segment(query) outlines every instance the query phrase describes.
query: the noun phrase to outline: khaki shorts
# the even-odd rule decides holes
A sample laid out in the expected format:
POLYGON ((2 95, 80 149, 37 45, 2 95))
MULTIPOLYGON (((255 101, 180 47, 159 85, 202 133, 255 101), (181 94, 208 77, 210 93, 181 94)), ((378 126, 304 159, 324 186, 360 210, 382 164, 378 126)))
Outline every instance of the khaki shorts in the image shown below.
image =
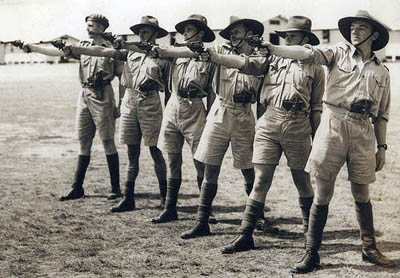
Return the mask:
POLYGON ((322 179, 326 180, 335 181, 338 173, 345 162, 347 163, 348 173, 348 177, 351 182, 362 184, 368 184, 375 181, 375 170, 376 166, 375 149, 375 139, 373 127, 366 115, 349 112, 343 109, 334 107, 329 105, 325 105, 320 124, 318 128, 315 136, 312 150, 305 170, 322 179))
POLYGON ((114 138, 115 130, 115 120, 113 115, 115 104, 113 91, 112 87, 109 85, 104 87, 104 99, 100 101, 92 97, 91 89, 83 88, 78 98, 76 124, 76 132, 79 140, 91 139, 95 136, 96 128, 102 141, 114 138))
POLYGON ((165 153, 181 153, 184 142, 185 141, 189 144, 193 156, 196 151, 206 122, 206 115, 204 105, 201 98, 195 98, 190 100, 174 95, 173 94, 168 102, 164 113, 164 117, 162 125, 159 146, 165 153))
POLYGON ((155 91, 145 94, 129 88, 126 91, 122 101, 121 108, 120 135, 120 143, 124 144, 133 145, 140 144, 142 137, 144 141, 144 146, 157 146, 157 144, 160 132, 162 120, 162 105, 160 99, 159 93, 155 91))
POLYGON ((232 154, 234 159, 233 166, 239 169, 246 169, 253 168, 252 162, 253 147, 253 143, 255 131, 255 119, 250 104, 243 106, 232 106, 222 102, 217 97, 207 117, 207 122, 194 158, 206 164, 220 166, 230 143, 231 143, 232 154))
POLYGON ((311 127, 309 117, 304 113, 298 112, 295 114, 279 108, 268 106, 266 111, 262 117, 257 121, 256 132, 254 143, 253 164, 263 164, 278 165, 283 150, 287 159, 287 163, 290 168, 296 170, 304 170, 311 148, 311 127))

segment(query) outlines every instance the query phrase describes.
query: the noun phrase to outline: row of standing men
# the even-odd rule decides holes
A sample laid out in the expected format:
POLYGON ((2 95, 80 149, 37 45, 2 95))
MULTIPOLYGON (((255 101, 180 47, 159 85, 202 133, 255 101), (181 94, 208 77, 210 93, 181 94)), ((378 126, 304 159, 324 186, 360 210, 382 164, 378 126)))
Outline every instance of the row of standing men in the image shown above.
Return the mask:
MULTIPOLYGON (((320 265, 319 249, 337 174, 346 161, 360 227, 363 260, 382 265, 393 265, 392 261, 379 252, 376 247, 368 185, 375 180, 375 171, 382 169, 385 160, 386 142, 386 124, 389 118, 390 92, 390 78, 387 70, 373 52, 382 48, 387 44, 389 37, 386 27, 365 11, 359 11, 356 16, 339 19, 338 26, 346 42, 324 49, 316 48, 320 40, 311 30, 311 20, 303 16, 291 16, 285 30, 276 30, 277 34, 285 39, 286 46, 275 46, 267 42, 257 50, 245 39, 251 36, 262 36, 265 27, 259 21, 247 18, 231 17, 229 25, 218 34, 228 42, 221 46, 216 46, 199 55, 189 50, 156 46, 150 51, 144 51, 135 45, 122 44, 121 49, 115 49, 100 35, 109 25, 108 18, 96 13, 85 18, 90 40, 67 46, 60 50, 33 44, 24 44, 25 51, 55 56, 66 55, 80 60, 80 79, 82 90, 79 95, 77 113, 77 132, 80 148, 72 190, 60 198, 61 202, 84 197, 83 182, 89 163, 92 143, 97 129, 103 143, 109 168, 112 189, 109 199, 121 197, 119 178, 119 160, 114 140, 115 119, 120 116, 120 141, 127 145, 128 161, 124 198, 111 212, 131 211, 135 209, 134 190, 138 173, 141 140, 149 147, 160 189, 162 212, 152 223, 163 223, 178 220, 177 201, 182 181, 182 148, 185 141, 189 144, 195 165, 200 196, 195 227, 180 236, 184 239, 210 235, 209 223, 212 219, 212 202, 216 195, 221 164, 227 149, 231 145, 234 167, 240 169, 244 178, 244 188, 248 196, 239 235, 234 241, 222 249, 223 254, 254 249, 253 230, 264 217, 265 199, 281 156, 284 151, 298 193, 306 242, 306 253, 302 260, 294 266, 294 272, 303 273, 316 269, 320 265), (116 105, 111 82, 115 75, 120 78, 119 101, 116 105), (163 114, 159 91, 164 91, 168 101, 163 114), (258 100, 261 105, 257 111, 258 125, 250 106, 258 100), (309 172, 315 175, 317 192, 316 199, 311 185, 309 172), (325 90, 325 73, 321 65, 327 66, 327 84, 325 90), (167 154, 167 164, 162 154, 167 154), (378 144, 375 152, 375 139, 378 144)), ((185 42, 212 42, 215 38, 214 32, 208 27, 206 17, 194 14, 176 25, 176 30, 183 35, 185 42)), ((168 34, 153 16, 143 16, 140 23, 129 28, 143 41, 154 45, 156 40, 168 34)))

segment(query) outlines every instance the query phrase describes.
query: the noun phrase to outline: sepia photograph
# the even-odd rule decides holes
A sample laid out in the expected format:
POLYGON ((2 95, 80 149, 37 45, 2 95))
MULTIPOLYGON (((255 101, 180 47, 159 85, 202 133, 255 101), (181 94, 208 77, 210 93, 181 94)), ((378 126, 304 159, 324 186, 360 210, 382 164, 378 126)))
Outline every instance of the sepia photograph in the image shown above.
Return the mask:
POLYGON ((373 1, 369 0, 219 0, 114 0, 0 0, 0 277, 85 277, 236 277, 400 278, 400 162, 396 162, 400 152, 400 0, 373 1))

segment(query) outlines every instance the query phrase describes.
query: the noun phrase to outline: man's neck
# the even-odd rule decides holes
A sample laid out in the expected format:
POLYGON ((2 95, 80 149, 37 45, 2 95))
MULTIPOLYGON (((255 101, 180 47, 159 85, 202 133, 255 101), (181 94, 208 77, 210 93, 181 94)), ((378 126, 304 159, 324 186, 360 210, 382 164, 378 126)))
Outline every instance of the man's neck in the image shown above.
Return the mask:
POLYGON ((357 51, 357 53, 361 58, 363 62, 364 62, 371 58, 372 54, 371 45, 361 45, 356 47, 357 51))

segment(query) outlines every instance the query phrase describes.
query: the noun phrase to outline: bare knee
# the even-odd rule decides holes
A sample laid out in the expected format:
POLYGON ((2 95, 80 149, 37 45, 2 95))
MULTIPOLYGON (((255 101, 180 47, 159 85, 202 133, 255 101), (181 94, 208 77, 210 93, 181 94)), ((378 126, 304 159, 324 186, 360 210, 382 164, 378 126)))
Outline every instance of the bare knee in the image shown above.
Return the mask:
POLYGON ((181 171, 182 165, 182 154, 180 153, 169 153, 168 156, 168 163, 169 177, 173 178, 174 179, 181 179, 182 175, 182 169, 181 171))
POLYGON ((116 153, 117 151, 115 144, 115 143, 114 139, 107 139, 102 141, 104 149, 106 155, 111 155, 116 153))
POLYGON ((293 180, 298 191, 300 197, 310 197, 314 196, 313 188, 312 187, 309 174, 302 170, 294 170, 292 169, 291 171, 293 179, 293 180))
POLYGON ((241 171, 245 180, 245 183, 248 184, 253 184, 255 179, 255 173, 254 168, 251 168, 247 169, 242 169, 241 171))
POLYGON ((153 159, 156 164, 165 163, 163 155, 161 151, 156 147, 158 146, 153 146, 149 147, 151 155, 153 159))
POLYGON ((205 182, 215 184, 217 184, 221 166, 220 166, 205 164, 205 174, 204 172, 205 178, 205 182))
POLYGON ((197 173, 197 177, 201 177, 200 178, 204 177, 204 171, 205 167, 204 163, 201 162, 195 159, 193 159, 194 165, 196 169, 197 173))
POLYGON ((82 155, 89 156, 91 152, 92 142, 93 144, 93 138, 88 138, 90 139, 79 139, 79 154, 82 155))
POLYGON ((331 201, 334 191, 334 182, 336 181, 330 180, 324 180, 317 177, 316 180, 316 196, 314 200, 315 204, 318 205, 327 205, 331 201))
POLYGON ((369 185, 367 184, 357 184, 352 182, 351 185, 352 194, 354 198, 355 201, 365 203, 369 201, 369 185))

